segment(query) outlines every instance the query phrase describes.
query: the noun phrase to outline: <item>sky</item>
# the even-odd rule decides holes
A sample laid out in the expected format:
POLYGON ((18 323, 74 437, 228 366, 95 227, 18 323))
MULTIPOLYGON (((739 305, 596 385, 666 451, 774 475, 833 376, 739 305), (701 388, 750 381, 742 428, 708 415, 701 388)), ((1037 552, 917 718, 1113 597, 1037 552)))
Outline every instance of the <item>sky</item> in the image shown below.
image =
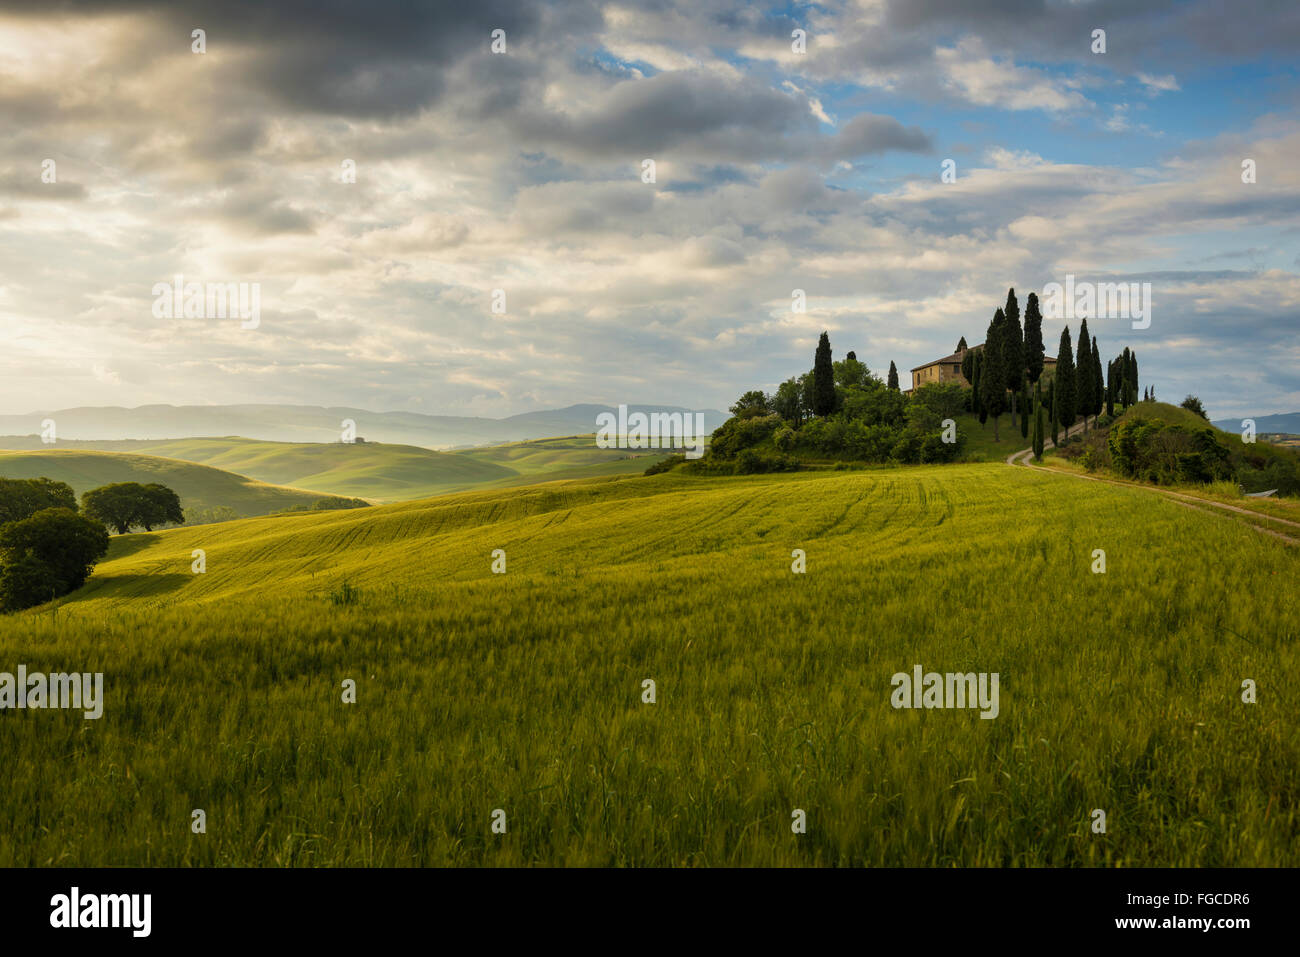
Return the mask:
MULTIPOLYGON (((893 360, 901 374, 982 335, 1010 286, 1024 297, 1064 281, 1151 283, 1150 327, 1118 317, 1090 317, 1104 359, 1131 347, 1161 400, 1199 394, 1213 419, 1300 410, 1300 3, 1212 0, 893 0, 777 5, 670 0, 631 3, 207 2, 0 3, 0 411, 17 414, 79 406, 269 402, 495 417, 586 402, 718 407, 810 369, 818 335, 827 330, 836 359, 850 349, 882 378, 893 360), (259 319, 165 314, 158 284, 257 284, 259 319)), ((1043 337, 1053 355, 1065 319, 1046 319, 1043 337)))

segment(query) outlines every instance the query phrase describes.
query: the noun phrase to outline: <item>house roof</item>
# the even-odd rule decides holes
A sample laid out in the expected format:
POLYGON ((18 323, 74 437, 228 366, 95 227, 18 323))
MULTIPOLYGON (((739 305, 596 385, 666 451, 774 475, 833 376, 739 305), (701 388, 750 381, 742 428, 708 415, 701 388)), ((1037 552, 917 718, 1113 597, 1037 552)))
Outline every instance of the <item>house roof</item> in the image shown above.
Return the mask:
MULTIPOLYGON (((960 363, 964 357, 965 352, 955 352, 953 354, 925 363, 908 371, 914 372, 937 364, 960 363)), ((1058 360, 1054 357, 1044 355, 1044 363, 1054 363, 1058 360)), ((975 351, 983 348, 984 343, 980 343, 975 346, 970 347, 968 351, 975 351)))
POLYGON ((965 354, 958 352, 942 358, 933 360, 910 370, 914 372, 924 368, 938 364, 953 363, 960 363, 965 354))

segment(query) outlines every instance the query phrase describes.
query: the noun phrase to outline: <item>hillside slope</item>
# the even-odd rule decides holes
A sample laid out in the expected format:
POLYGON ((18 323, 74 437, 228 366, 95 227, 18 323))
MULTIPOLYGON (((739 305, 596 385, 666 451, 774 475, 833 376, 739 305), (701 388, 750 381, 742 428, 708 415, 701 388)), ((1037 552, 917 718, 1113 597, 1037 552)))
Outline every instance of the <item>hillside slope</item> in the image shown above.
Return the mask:
POLYGON ((85 588, 57 604, 0 620, 0 658, 36 669, 104 671, 107 703, 102 722, 67 714, 0 717, 0 747, 10 760, 9 801, 0 806, 0 864, 414 864, 1283 865, 1300 855, 1300 808, 1294 786, 1300 735, 1286 708, 1300 694, 1300 608, 1279 598, 1300 573, 1300 554, 1234 523, 1133 490, 993 464, 716 479, 669 474, 474 492, 356 511, 279 517, 121 537, 85 588), (891 676, 917 667, 1000 674, 999 715, 891 708, 891 676), (209 834, 197 842, 185 827, 191 807, 207 808, 209 834), (1092 834, 1090 812, 1100 806, 1111 816, 1108 834, 1092 834), (808 811, 808 834, 790 834, 792 807, 808 811), (1241 702, 1245 677, 1259 682, 1259 704, 1241 702), (508 835, 490 832, 491 811, 508 814, 508 835), (206 551, 206 573, 191 573, 192 550, 206 551), (793 550, 806 552, 806 573, 791 573, 793 550), (1097 548, 1107 552, 1106 574, 1092 573, 1097 548), (505 551, 506 573, 492 573, 496 550, 505 551), (356 704, 344 704, 345 681, 356 682, 356 704))
POLYGON ((191 462, 151 455, 90 451, 55 450, 38 452, 0 451, 0 475, 11 478, 35 478, 43 476, 68 483, 78 495, 98 486, 118 482, 161 483, 173 489, 180 496, 183 509, 228 507, 241 516, 261 516, 299 505, 309 505, 322 497, 321 492, 266 483, 227 471, 191 462))
MULTIPOLYGON (((0 416, 0 433, 24 436, 41 432, 46 418, 56 422, 59 439, 166 439, 181 436, 219 436, 240 435, 266 441, 325 443, 337 442, 345 419, 356 423, 357 434, 370 441, 438 448, 446 448, 595 432, 598 414, 615 410, 607 406, 585 404, 494 419, 484 417, 436 415, 400 411, 378 412, 352 407, 327 407, 269 404, 234 404, 202 406, 147 405, 135 408, 111 407, 85 407, 0 416)), ((702 410, 709 432, 727 417, 714 410, 702 410)), ((675 406, 630 406, 629 411, 687 411, 675 406)))
MULTIPOLYGON (((161 456, 204 464, 269 483, 312 489, 335 495, 357 497, 379 502, 405 501, 474 487, 505 486, 545 480, 643 472, 647 464, 662 456, 647 458, 626 450, 597 448, 593 435, 536 440, 445 453, 416 446, 369 442, 288 443, 233 437, 160 440, 60 440, 59 449, 112 451, 161 456)), ((19 448, 49 449, 34 437, 8 437, 0 441, 19 448)))

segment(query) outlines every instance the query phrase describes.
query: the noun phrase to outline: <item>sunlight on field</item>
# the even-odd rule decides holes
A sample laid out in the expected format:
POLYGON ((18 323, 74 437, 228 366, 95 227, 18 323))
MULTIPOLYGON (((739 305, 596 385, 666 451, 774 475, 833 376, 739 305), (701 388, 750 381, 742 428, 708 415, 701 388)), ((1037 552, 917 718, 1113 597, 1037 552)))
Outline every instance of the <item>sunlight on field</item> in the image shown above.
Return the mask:
POLYGON ((57 605, 0 620, 0 669, 105 672, 105 717, 93 722, 67 712, 0 712, 0 742, 10 774, 0 821, 0 865, 63 864, 439 865, 444 864, 1293 865, 1300 857, 1300 805, 1295 784, 1300 550, 1141 491, 993 464, 716 479, 670 474, 474 492, 366 510, 275 517, 121 537, 85 588, 57 605), (893 710, 890 677, 920 664, 927 670, 1000 674, 1000 716, 983 721, 975 710, 893 710), (208 834, 190 834, 191 809, 206 809, 208 834), (1259 704, 1241 703, 1245 678, 1258 682, 1259 704), (357 704, 341 703, 341 682, 356 680, 357 704), (807 811, 807 834, 791 833, 793 810, 807 811), (1107 833, 1091 833, 1092 810, 1106 810, 1107 833), (791 573, 792 550, 806 551, 807 573, 791 573), (506 811, 507 833, 490 832, 492 811, 506 811), (506 551, 506 574, 492 574, 493 549, 506 551), (657 703, 641 703, 643 680, 656 682, 657 703), (1091 573, 1096 548, 1106 551, 1107 573, 1091 573), (191 573, 194 549, 205 551, 206 573, 191 573))

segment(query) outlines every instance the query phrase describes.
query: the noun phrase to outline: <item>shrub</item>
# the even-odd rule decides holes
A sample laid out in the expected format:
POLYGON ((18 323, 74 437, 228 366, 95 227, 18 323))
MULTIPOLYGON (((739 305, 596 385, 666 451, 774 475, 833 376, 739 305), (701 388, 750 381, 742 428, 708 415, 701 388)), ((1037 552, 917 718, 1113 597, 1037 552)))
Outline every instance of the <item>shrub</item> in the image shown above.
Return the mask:
POLYGON ((670 470, 686 461, 684 455, 679 454, 677 455, 671 455, 650 465, 643 474, 648 476, 662 473, 670 470))
POLYGON ((798 470, 800 464, 797 459, 788 456, 776 454, 766 454, 754 449, 745 449, 736 457, 735 474, 757 474, 771 472, 781 472, 798 470))
POLYGON ((7 612, 27 607, 74 590, 84 584, 97 562, 108 551, 109 537, 101 523, 83 517, 66 508, 53 508, 43 510, 26 519, 0 526, 0 560, 5 570, 2 583, 4 591, 0 601, 7 612))
POLYGON ((772 414, 744 419, 733 417, 717 429, 712 434, 708 455, 724 459, 732 459, 742 450, 759 444, 784 424, 778 415, 772 414))

